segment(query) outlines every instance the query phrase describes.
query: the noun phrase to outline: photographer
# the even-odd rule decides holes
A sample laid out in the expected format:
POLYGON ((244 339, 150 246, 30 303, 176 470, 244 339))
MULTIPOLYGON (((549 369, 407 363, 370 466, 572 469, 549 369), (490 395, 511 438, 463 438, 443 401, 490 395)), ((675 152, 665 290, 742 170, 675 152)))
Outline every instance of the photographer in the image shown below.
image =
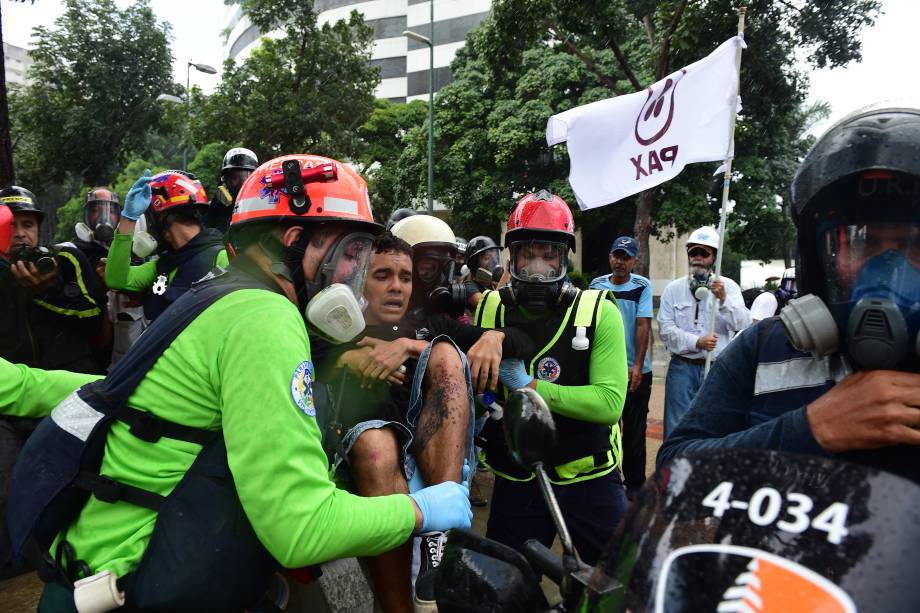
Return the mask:
MULTIPOLYGON (((0 190, 0 206, 6 206, 12 214, 12 230, 11 245, 7 252, 9 270, 0 277, 0 357, 9 361, 49 370, 57 369, 88 373, 100 372, 94 357, 89 338, 101 332, 102 310, 95 297, 99 290, 97 278, 84 255, 73 246, 60 245, 51 249, 39 246, 38 237, 44 214, 32 192, 21 187, 10 186, 0 190)), ((0 516, 4 513, 12 467, 25 441, 37 425, 38 419, 0 418, 0 516)), ((10 552, 4 524, 0 531, 0 577, 17 572, 6 565, 10 552)))
POLYGON ((666 379, 664 421, 664 439, 668 437, 688 409, 702 383, 707 352, 712 352, 715 360, 734 335, 750 325, 750 311, 745 307, 738 284, 726 277, 715 278, 712 272, 719 243, 719 235, 713 227, 705 226, 693 231, 686 244, 689 267, 689 276, 676 279, 668 284, 662 295, 658 317, 660 336, 671 355, 666 379), (714 332, 710 334, 709 327, 711 308, 717 308, 714 332))

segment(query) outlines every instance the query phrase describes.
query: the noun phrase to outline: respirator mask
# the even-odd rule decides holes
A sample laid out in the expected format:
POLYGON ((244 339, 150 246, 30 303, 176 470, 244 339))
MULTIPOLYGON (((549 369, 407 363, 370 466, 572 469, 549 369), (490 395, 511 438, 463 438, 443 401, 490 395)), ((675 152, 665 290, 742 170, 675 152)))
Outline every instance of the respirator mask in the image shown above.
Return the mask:
POLYGON ((493 284, 498 282, 504 274, 504 270, 501 264, 500 253, 500 249, 496 247, 487 249, 477 254, 475 263, 477 267, 473 274, 473 278, 476 284, 480 286, 480 289, 486 289, 491 288, 493 284))
POLYGON ((690 266, 689 277, 689 288, 691 293, 697 301, 702 301, 706 299, 710 292, 712 277, 709 267, 701 266, 690 266))
POLYGON ((78 238, 87 242, 94 241, 106 246, 110 245, 114 237, 116 227, 121 217, 121 206, 115 202, 97 201, 84 205, 83 216, 83 221, 75 225, 75 231, 78 238))
POLYGON ((810 295, 790 301, 779 316, 793 345, 798 349, 824 356, 842 348, 860 370, 890 369, 920 372, 920 226, 916 223, 869 222, 836 224, 818 230, 818 240, 826 299, 810 295))
POLYGON ((424 304, 427 312, 457 315, 462 313, 466 304, 466 298, 463 283, 453 281, 456 262, 452 254, 446 254, 442 249, 420 249, 413 258, 414 280, 413 286, 414 304, 424 304))
POLYGON ((506 306, 517 305, 534 314, 543 314, 562 302, 573 298, 577 291, 567 279, 567 260, 568 246, 564 243, 549 241, 534 240, 514 242, 511 246, 511 284, 501 290, 500 295, 506 306))
MULTIPOLYGON (((341 235, 327 251, 317 270, 314 281, 305 281, 302 264, 304 253, 311 238, 310 233, 304 232, 296 244, 286 249, 285 262, 275 260, 272 264, 272 272, 293 282, 307 327, 334 344, 342 344, 353 339, 364 330, 365 324, 363 313, 366 307, 366 301, 363 295, 364 284, 373 240, 373 236, 367 233, 349 233, 341 235)), ((271 248, 260 241, 265 251, 271 255, 271 248)))

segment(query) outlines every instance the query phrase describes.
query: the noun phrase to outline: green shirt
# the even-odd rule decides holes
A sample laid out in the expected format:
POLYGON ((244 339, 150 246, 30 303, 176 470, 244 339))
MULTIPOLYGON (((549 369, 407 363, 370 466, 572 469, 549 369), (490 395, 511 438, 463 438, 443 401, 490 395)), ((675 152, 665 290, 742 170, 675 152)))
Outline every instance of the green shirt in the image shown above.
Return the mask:
MULTIPOLYGON (((106 286, 111 289, 133 292, 143 292, 152 286, 156 280, 156 260, 151 260, 139 265, 131 265, 131 253, 133 238, 132 234, 116 234, 110 247, 106 262, 105 275, 106 286)), ((228 266, 228 257, 225 250, 221 250, 215 260, 215 265, 223 267, 228 266)), ((168 273, 168 280, 172 281, 178 269, 174 269, 168 273)))
POLYGON ((618 424, 625 400, 628 382, 624 326, 621 313, 614 303, 603 299, 595 326, 595 335, 590 357, 588 385, 574 386, 565 386, 542 380, 536 381, 536 390, 547 403, 552 411, 568 417, 584 421, 610 425, 618 424))
POLYGON ((102 378, 102 376, 64 371, 47 371, 9 362, 0 357, 0 414, 33 418, 40 418, 48 415, 55 406, 69 394, 84 384, 102 378))
MULTIPOLYGON (((337 488, 329 478, 317 420, 299 407, 297 400, 312 412, 312 397, 297 390, 294 371, 310 357, 307 333, 296 307, 282 295, 263 290, 250 289, 233 292, 211 305, 176 338, 142 380, 128 401, 130 406, 185 425, 212 430, 223 429, 231 472, 241 501, 259 539, 284 567, 302 567, 345 556, 380 554, 405 542, 415 527, 415 511, 409 496, 357 497, 337 488)), ((91 496, 78 518, 63 535, 95 573, 106 568, 121 576, 136 568, 150 538, 156 517, 153 511, 123 502, 104 503, 91 496)), ((127 425, 114 421, 109 434, 100 472, 118 481, 166 495, 178 484, 200 450, 199 445, 167 438, 149 444, 129 434, 127 425)))

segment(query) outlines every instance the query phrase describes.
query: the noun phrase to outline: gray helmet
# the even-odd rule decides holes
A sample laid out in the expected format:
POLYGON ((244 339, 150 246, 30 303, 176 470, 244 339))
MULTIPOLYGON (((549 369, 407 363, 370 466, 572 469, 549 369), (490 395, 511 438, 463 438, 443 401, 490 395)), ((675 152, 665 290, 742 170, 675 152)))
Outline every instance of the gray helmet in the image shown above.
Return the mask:
POLYGON ((227 151, 223 159, 221 174, 222 176, 227 170, 238 169, 253 171, 258 167, 258 159, 254 152, 246 148, 238 147, 227 151))
POLYGON ((390 231, 396 223, 406 218, 418 214, 415 210, 407 208, 400 208, 394 210, 390 215, 386 223, 386 231, 390 231))
POLYGON ((30 190, 16 185, 11 185, 0 190, 0 205, 6 205, 13 213, 24 212, 34 213, 38 218, 40 224, 44 217, 44 213, 35 196, 30 190))
POLYGON ((819 226, 837 220, 860 220, 897 221, 912 205, 903 206, 904 198, 916 203, 919 194, 895 193, 909 182, 915 187, 920 187, 920 108, 886 105, 882 103, 861 109, 840 120, 817 140, 799 167, 791 185, 793 215, 798 232, 798 263, 796 271, 799 295, 812 293, 824 298, 825 273, 822 269, 817 244, 819 226))

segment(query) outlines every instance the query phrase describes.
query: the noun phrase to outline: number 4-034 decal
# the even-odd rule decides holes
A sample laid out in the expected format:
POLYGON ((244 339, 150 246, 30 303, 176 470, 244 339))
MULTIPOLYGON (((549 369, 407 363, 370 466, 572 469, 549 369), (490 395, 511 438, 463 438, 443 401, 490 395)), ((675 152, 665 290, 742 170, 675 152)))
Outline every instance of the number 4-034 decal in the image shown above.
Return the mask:
POLYGON ((713 509, 712 516, 722 517, 726 511, 734 509, 746 511, 750 521, 759 526, 767 526, 775 523, 780 530, 796 534, 801 533, 809 528, 825 532, 830 543, 839 545, 848 533, 846 522, 848 511, 848 505, 836 501, 812 518, 814 503, 808 495, 792 492, 785 494, 785 502, 781 493, 772 487, 763 487, 755 491, 748 500, 738 500, 732 499, 733 482, 723 481, 712 490, 702 501, 702 505, 713 509), (785 518, 779 518, 784 511, 785 518))

